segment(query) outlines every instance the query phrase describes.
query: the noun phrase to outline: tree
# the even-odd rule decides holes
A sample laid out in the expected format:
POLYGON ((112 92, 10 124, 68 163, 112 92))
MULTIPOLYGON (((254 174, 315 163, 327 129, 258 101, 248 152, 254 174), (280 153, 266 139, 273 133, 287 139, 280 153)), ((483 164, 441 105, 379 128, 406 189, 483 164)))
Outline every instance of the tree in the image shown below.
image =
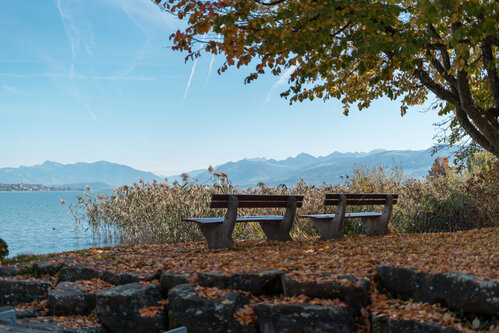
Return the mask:
POLYGON ((451 173, 452 173, 452 167, 450 167, 448 158, 446 157, 437 157, 434 162, 430 170, 429 171, 428 176, 433 178, 440 177, 445 177, 451 173))
POLYGON ((369 107, 373 100, 382 96, 401 100, 401 114, 405 114, 409 106, 425 103, 430 91, 438 98, 434 106, 440 114, 449 116, 449 131, 444 141, 454 145, 468 135, 472 140, 471 146, 465 146, 461 153, 465 155, 472 152, 476 144, 499 157, 499 78, 498 73, 499 49, 499 3, 495 0, 430 0, 229 0, 205 1, 195 0, 153 0, 163 9, 187 21, 187 27, 172 34, 173 49, 188 52, 186 60, 199 57, 202 51, 225 55, 225 62, 218 72, 224 72, 230 66, 256 65, 255 70, 244 80, 247 84, 268 71, 277 76, 288 70, 290 87, 280 95, 290 99, 290 103, 316 98, 341 100, 346 116, 355 102, 360 110, 369 107), (195 43, 202 43, 201 48, 194 48, 195 43))

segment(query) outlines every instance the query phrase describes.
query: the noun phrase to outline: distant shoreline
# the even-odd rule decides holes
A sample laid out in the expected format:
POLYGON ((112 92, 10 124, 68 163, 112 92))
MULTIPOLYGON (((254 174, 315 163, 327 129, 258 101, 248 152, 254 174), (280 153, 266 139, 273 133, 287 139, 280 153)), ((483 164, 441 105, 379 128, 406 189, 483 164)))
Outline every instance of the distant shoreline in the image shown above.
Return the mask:
POLYGON ((38 192, 61 191, 83 191, 83 189, 72 188, 58 187, 47 186, 39 184, 4 184, 0 183, 0 192, 38 192))

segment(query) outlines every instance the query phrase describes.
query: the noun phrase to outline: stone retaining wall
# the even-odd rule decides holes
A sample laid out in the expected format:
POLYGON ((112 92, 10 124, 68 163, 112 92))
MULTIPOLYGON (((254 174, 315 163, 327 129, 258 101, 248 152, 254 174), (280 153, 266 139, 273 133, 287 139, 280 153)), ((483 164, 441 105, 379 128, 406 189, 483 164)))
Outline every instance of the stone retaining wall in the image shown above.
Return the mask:
MULTIPOLYGON (((87 315, 95 312, 102 327, 79 328, 78 333, 121 332, 163 332, 179 324, 187 326, 189 333, 204 332, 263 332, 353 332, 355 328, 355 318, 370 304, 369 292, 373 282, 346 275, 339 279, 322 282, 300 282, 279 271, 269 271, 223 275, 215 272, 196 275, 164 273, 146 278, 134 274, 107 272, 84 266, 52 265, 47 260, 34 265, 33 270, 40 275, 58 275, 58 279, 52 278, 52 286, 48 279, 23 280, 12 274, 11 270, 0 270, 0 274, 5 273, 0 279, 0 307, 45 300, 51 315, 87 315), (270 296, 281 295, 288 297, 303 295, 326 299, 340 299, 344 305, 296 304, 285 304, 261 303, 253 307, 257 319, 255 323, 245 325, 235 319, 235 314, 250 304, 249 296, 270 296), (112 283, 114 287, 94 293, 79 289, 75 281, 87 280, 96 278, 112 283), (216 297, 202 297, 196 290, 196 285, 224 289, 234 289, 216 297)), ((405 299, 409 298, 431 303, 440 303, 452 309, 492 317, 499 313, 499 283, 495 281, 480 281, 469 275, 444 273, 440 274, 417 273, 415 269, 377 266, 380 286, 395 296, 405 299)), ((453 328, 430 323, 407 320, 391 320, 385 316, 371 315, 372 332, 456 332, 453 328)), ((20 321, 16 332, 30 332, 30 328, 60 332, 73 332, 69 330, 63 330, 54 325, 28 325, 20 321)))

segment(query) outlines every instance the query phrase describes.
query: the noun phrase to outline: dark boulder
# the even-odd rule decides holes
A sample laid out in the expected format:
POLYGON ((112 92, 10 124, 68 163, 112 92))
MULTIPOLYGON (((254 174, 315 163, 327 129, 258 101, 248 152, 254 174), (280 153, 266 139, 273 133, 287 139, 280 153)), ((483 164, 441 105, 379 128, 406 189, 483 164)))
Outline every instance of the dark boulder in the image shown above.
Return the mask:
POLYGON ((47 333, 47 330, 32 329, 23 327, 16 326, 16 327, 0 325, 0 333, 47 333))
POLYGON ((418 301, 432 303, 439 303, 451 309, 477 314, 490 315, 496 315, 499 311, 499 282, 495 281, 480 280, 476 277, 471 275, 458 273, 449 273, 433 274, 421 272, 416 272, 411 268, 403 268, 388 266, 377 266, 377 270, 382 286, 388 291, 403 299, 411 298, 418 301))
POLYGON ((215 299, 210 299, 199 296, 194 285, 178 285, 170 289, 168 297, 169 308, 175 320, 182 325, 187 327, 189 333, 204 332, 212 333, 216 332, 225 333, 237 332, 248 333, 257 332, 257 327, 255 324, 251 325, 243 325, 234 319, 234 313, 245 305, 250 303, 244 294, 237 292, 230 292, 219 298, 215 299))
POLYGON ((261 333, 284 333, 288 332, 299 333, 343 333, 354 332, 355 324, 354 312, 349 307, 333 306, 324 306, 305 304, 259 304, 254 307, 254 311, 258 318, 259 327, 261 333))
POLYGON ((387 315, 370 315, 371 332, 376 333, 395 333, 400 332, 423 333, 456 333, 461 332, 453 328, 446 326, 434 323, 428 322, 423 322, 416 320, 410 320, 402 319, 390 320, 387 315))
POLYGON ((42 260, 33 264, 32 268, 35 273, 39 276, 44 275, 55 275, 59 272, 60 272, 62 268, 65 265, 62 263, 58 263, 54 262, 49 259, 45 260, 42 260))
POLYGON ((17 272, 21 269, 14 267, 8 267, 0 266, 0 277, 11 277, 17 275, 17 272))
POLYGON ((59 283, 56 287, 48 293, 48 306, 50 314, 62 316, 73 315, 89 315, 94 310, 96 302, 96 296, 92 293, 86 292, 80 289, 78 284, 73 282, 65 281, 59 283))
POLYGON ((156 306, 161 299, 159 286, 152 284, 147 286, 137 283, 132 283, 111 288, 96 294, 96 310, 99 320, 110 333, 117 332, 127 333, 128 332, 160 332, 167 329, 168 323, 167 314, 163 311, 159 311, 152 317, 140 313, 140 309, 152 306, 156 306))
POLYGON ((28 320, 22 320, 18 321, 16 328, 20 330, 15 332, 24 332, 28 333, 41 332, 48 332, 46 331, 61 333, 105 333, 104 328, 100 326, 96 327, 85 327, 78 323, 75 328, 71 328, 71 323, 69 317, 67 322, 62 322, 56 318, 48 317, 40 317, 36 318, 32 318, 28 320))
POLYGON ((216 287, 222 289, 241 290, 248 291, 257 296, 264 295, 278 295, 283 293, 282 278, 283 272, 276 270, 268 270, 266 271, 251 273, 237 273, 230 275, 224 275, 217 272, 199 273, 197 280, 197 284, 208 287, 216 287))
POLYGON ((360 312, 360 309, 368 305, 370 301, 369 294, 371 283, 364 279, 358 279, 351 275, 346 275, 342 276, 342 279, 335 281, 303 282, 297 281, 284 275, 282 279, 285 296, 304 295, 315 298, 338 299, 346 303, 354 309, 357 314, 360 312))
POLYGON ((138 282, 143 279, 137 274, 130 273, 126 272, 122 273, 117 273, 109 271, 103 271, 101 279, 111 284, 116 285, 121 285, 128 284, 136 282, 138 282))
POLYGON ((98 279, 102 279, 103 271, 99 270, 89 267, 83 266, 70 266, 62 268, 61 273, 59 277, 59 281, 69 281, 74 282, 80 280, 90 280, 95 278, 98 279))
POLYGON ((160 285, 162 297, 167 298, 169 290, 175 286, 183 284, 189 284, 191 280, 189 275, 187 274, 174 274, 166 271, 161 273, 160 280, 160 285))
POLYGON ((45 298, 50 287, 50 281, 43 279, 41 280, 25 281, 13 279, 0 279, 0 306, 7 305, 16 305, 22 303, 29 303, 36 300, 41 300, 45 298))

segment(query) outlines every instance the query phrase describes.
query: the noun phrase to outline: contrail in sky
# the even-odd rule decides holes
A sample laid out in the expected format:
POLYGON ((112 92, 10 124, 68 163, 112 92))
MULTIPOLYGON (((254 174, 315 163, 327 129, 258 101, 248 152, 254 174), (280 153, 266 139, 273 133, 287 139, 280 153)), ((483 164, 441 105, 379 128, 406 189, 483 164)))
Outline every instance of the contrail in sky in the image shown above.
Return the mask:
MULTIPOLYGON (((209 70, 208 75, 206 79, 206 83, 207 83, 210 77, 212 72, 212 68, 214 61, 215 58, 215 54, 213 54, 211 60, 209 67, 209 70)), ((220 41, 221 35, 218 35, 217 40, 217 44, 220 41)))
POLYGON ((265 100, 265 103, 269 102, 274 91, 279 87, 287 83, 288 80, 292 73, 296 70, 297 66, 293 65, 287 69, 280 77, 278 81, 273 85, 269 91, 265 100))
MULTIPOLYGON (((188 82, 185 90, 184 97, 182 101, 181 105, 183 105, 190 87, 191 83, 198 61, 199 58, 196 58, 194 62, 188 82)), ((202 46, 202 42, 203 43, 205 39, 205 35, 203 35, 202 40, 202 41, 199 46, 199 50, 201 50, 202 46)))

